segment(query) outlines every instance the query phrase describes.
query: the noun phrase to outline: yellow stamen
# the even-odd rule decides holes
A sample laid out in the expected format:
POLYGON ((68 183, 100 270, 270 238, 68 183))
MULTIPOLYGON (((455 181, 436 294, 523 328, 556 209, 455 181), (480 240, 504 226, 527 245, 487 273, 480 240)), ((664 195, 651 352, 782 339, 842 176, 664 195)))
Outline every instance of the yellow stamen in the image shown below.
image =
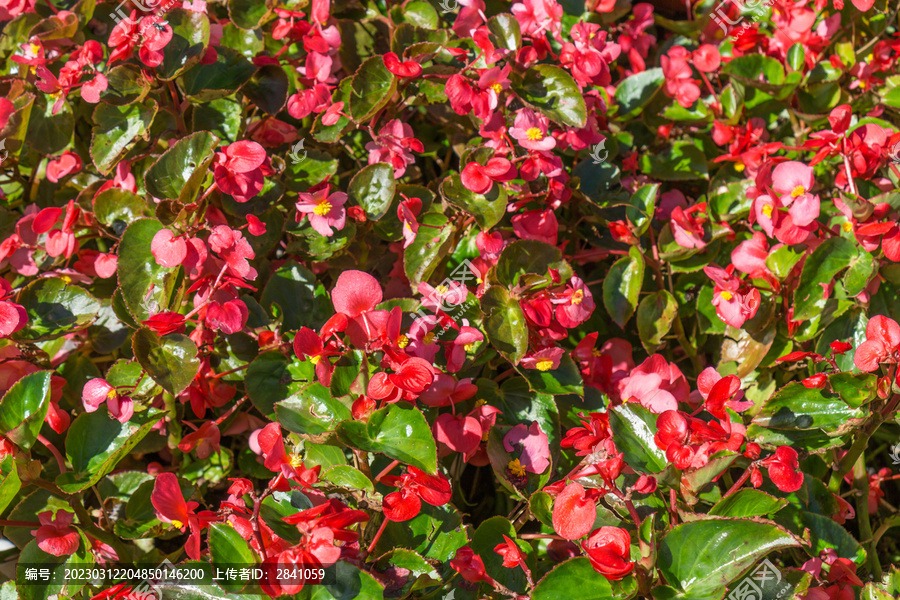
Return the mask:
POLYGON ((294 468, 298 468, 303 466, 302 458, 296 454, 291 454, 289 460, 290 465, 294 468))
POLYGON ((408 346, 409 342, 410 342, 409 338, 405 335, 400 335, 400 336, 397 340, 397 346, 401 348, 402 349, 408 346))
POLYGON ((432 332, 428 332, 423 338, 423 342, 426 344, 431 344, 434 340, 436 335, 432 332))
POLYGON ((595 347, 592 351, 592 355, 596 357, 598 357, 602 356, 602 354, 600 350, 596 348, 595 347))
POLYGON ((30 50, 32 54, 36 56, 39 54, 41 47, 40 45, 33 43, 31 43, 29 47, 30 50))
POLYGON ((527 129, 526 134, 529 140, 534 141, 538 141, 543 138, 543 134, 540 129, 535 127, 527 129))
POLYGON ((733 294, 730 292, 726 290, 727 291, 722 291, 720 295, 724 300, 729 301, 733 299, 733 294))
POLYGON ((329 201, 324 201, 316 206, 313 211, 315 215, 323 216, 327 215, 331 211, 332 206, 329 201))
POLYGON ((794 199, 800 196, 806 192, 804 191, 806 191, 804 187, 800 185, 798 185, 792 190, 791 195, 794 199))
POLYGON ((467 353, 472 352, 474 348, 474 341, 473 343, 469 343, 464 345, 464 348, 467 353))
POLYGON ((486 404, 486 400, 484 399, 478 399, 475 404, 475 407, 478 407, 483 405, 486 404))
POLYGON ((852 222, 848 221, 847 221, 842 224, 842 227, 843 231, 848 233, 852 231, 853 230, 853 226, 852 222))
POLYGON ((515 459, 508 463, 508 469, 514 476, 519 477, 524 477, 526 473, 524 469, 520 463, 519 459, 515 459))
POLYGON ((546 359, 540 359, 536 364, 536 368, 540 371, 545 372, 551 369, 553 365, 553 360, 544 358, 546 359))
POLYGON ((314 355, 316 356, 311 356, 309 359, 311 363, 315 366, 319 363, 321 359, 321 355, 314 355))
POLYGON ((112 400, 116 398, 117 397, 117 393, 115 389, 113 388, 112 390, 111 388, 107 394, 107 400, 112 400))
POLYGON ((495 91, 499 95, 502 91, 502 86, 500 83, 496 83, 491 86, 491 89, 495 91))
POLYGON ((485 429, 482 436, 481 441, 483 442, 487 442, 489 437, 490 431, 489 429, 485 429))
POLYGON ((762 212, 766 217, 771 218, 773 211, 773 206, 767 204, 762 207, 762 212))
POLYGON ((739 162, 734 165, 735 172, 736 171, 739 173, 743 172, 746 168, 744 164, 739 162))
POLYGON ((184 524, 180 521, 176 520, 172 520, 171 523, 173 526, 179 529, 180 529, 184 527, 184 524))
POLYGON ((583 291, 581 289, 577 289, 573 294, 571 298, 571 304, 575 305, 579 304, 583 301, 584 295, 583 291))

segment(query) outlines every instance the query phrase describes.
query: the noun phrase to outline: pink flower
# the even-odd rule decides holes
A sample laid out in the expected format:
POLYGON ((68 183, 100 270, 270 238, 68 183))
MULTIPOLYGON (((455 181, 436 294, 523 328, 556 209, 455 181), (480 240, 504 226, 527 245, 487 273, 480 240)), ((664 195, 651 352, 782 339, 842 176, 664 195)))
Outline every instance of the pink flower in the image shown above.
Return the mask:
POLYGON ((619 394, 623 401, 637 401, 651 412, 659 414, 668 410, 677 410, 678 403, 687 401, 690 391, 687 381, 681 371, 674 363, 670 364, 660 354, 654 354, 637 367, 633 369, 629 375, 621 380, 619 386, 619 394))
POLYGON ((703 249, 707 244, 704 240, 704 234, 703 223, 707 220, 703 217, 693 215, 697 212, 705 213, 705 204, 701 203, 693 206, 687 209, 677 206, 672 209, 670 217, 672 230, 675 241, 680 247, 691 249, 703 249))
POLYGON ((267 159, 266 151, 258 142, 246 141, 239 141, 227 146, 224 151, 216 153, 214 163, 214 173, 216 184, 221 191, 232 196, 239 202, 247 202, 262 190, 264 182, 264 176, 261 168, 267 159))
POLYGON ((736 328, 741 328, 745 321, 754 317, 761 303, 761 297, 758 289, 752 288, 748 291, 741 291, 741 281, 729 272, 714 265, 704 266, 704 271, 715 283, 712 303, 716 308, 717 315, 723 322, 736 328))
POLYGON ((523 35, 536 37, 546 33, 559 34, 563 12, 563 7, 554 0, 523 0, 523 2, 514 4, 510 10, 518 21, 523 35))
POLYGON ((218 225, 212 231, 208 240, 209 246, 228 266, 227 272, 233 276, 253 280, 258 276, 255 269, 249 265, 248 259, 255 259, 255 254, 250 245, 239 230, 234 230, 226 225, 218 225))
POLYGON ((170 268, 180 266, 187 256, 188 249, 185 240, 181 237, 176 237, 171 230, 164 228, 157 232, 151 241, 151 252, 158 265, 170 268))
POLYGON ((522 239, 532 239, 555 245, 557 241, 559 226, 553 210, 549 209, 542 210, 537 209, 515 215, 511 219, 515 235, 522 239))
POLYGON ((334 235, 333 227, 340 231, 345 226, 346 218, 346 211, 344 205, 348 199, 345 192, 334 192, 329 195, 330 184, 312 193, 300 193, 296 205, 298 212, 307 215, 314 230, 326 237, 330 237, 334 235))
POLYGON ((741 242, 732 252, 731 257, 731 261, 738 270, 749 275, 752 278, 771 278, 772 275, 766 264, 766 259, 769 254, 768 243, 764 234, 760 232, 754 232, 751 239, 741 242))
POLYGON ((483 166, 475 162, 471 162, 466 165, 461 174, 461 180, 464 187, 478 194, 486 194, 493 186, 494 182, 505 182, 514 179, 518 175, 515 167, 508 159, 500 157, 493 157, 483 166))
POLYGON ((663 55, 660 59, 666 82, 665 93, 676 100, 683 108, 690 108, 700 96, 700 89, 695 80, 692 79, 692 71, 688 61, 689 53, 683 46, 674 46, 669 51, 667 55, 663 55))
POLYGON ((82 391, 82 401, 86 412, 95 412, 102 404, 106 403, 110 414, 121 423, 127 423, 133 415, 134 410, 133 401, 130 397, 119 395, 116 390, 105 380, 101 378, 93 378, 86 383, 82 391))
POLYGON ((474 344, 483 340, 484 336, 479 330, 469 326, 462 326, 459 333, 448 350, 444 351, 447 358, 447 371, 451 373, 459 371, 462 367, 466 359, 466 355, 474 345, 474 344))
POLYGON ((475 450, 481 442, 482 434, 482 429, 478 420, 470 416, 445 413, 439 415, 434 424, 433 429, 435 440, 453 451, 466 454, 475 450))
POLYGON ((478 390, 477 386, 471 383, 471 379, 467 378, 458 381, 451 375, 437 372, 431 385, 419 395, 419 400, 424 404, 431 407, 440 407, 462 402, 474 396, 478 390))
POLYGON ((77 531, 70 526, 75 515, 65 510, 59 509, 54 516, 53 512, 49 510, 41 512, 37 515, 41 525, 38 529, 31 532, 35 537, 38 547, 45 552, 58 557, 71 555, 77 550, 80 544, 80 537, 77 531))
POLYGON ((556 498, 553 506, 552 521, 554 530, 565 539, 572 540, 578 539, 589 533, 597 517, 596 500, 603 493, 598 489, 586 489, 581 485, 575 482, 569 482, 556 498))
POLYGON ((511 453, 521 448, 521 454, 518 460, 523 470, 536 474, 542 474, 550 465, 550 452, 547 434, 542 432, 537 422, 532 422, 529 428, 523 424, 519 424, 512 428, 504 437, 503 443, 506 451, 511 453))
POLYGON ((513 126, 509 130, 510 135, 516 139, 523 148, 536 151, 545 151, 552 150, 556 145, 556 139, 547 134, 549 121, 546 117, 526 108, 518 111, 513 126))
POLYGON ((375 140, 366 144, 366 149, 369 150, 368 164, 375 164, 381 162, 390 164, 394 169, 394 177, 399 178, 403 176, 407 167, 416 161, 411 151, 424 152, 424 146, 415 136, 411 126, 396 119, 387 122, 382 128, 375 140))
POLYGON ((595 306, 591 292, 579 277, 573 276, 565 291, 551 300, 556 306, 555 311, 556 319, 564 328, 574 328, 588 319, 594 310, 595 306))
POLYGON ((183 437, 177 448, 182 452, 187 453, 196 450, 197 459, 203 460, 207 458, 212 454, 219 451, 220 436, 220 432, 215 423, 211 421, 207 421, 197 430, 183 437))
POLYGON ((877 315, 868 321, 866 329, 866 341, 859 345, 854 356, 854 363, 857 368, 863 371, 870 372, 877 370, 880 363, 885 362, 896 363, 900 357, 900 325, 892 319, 881 315, 877 315))
POLYGON ((781 197, 782 205, 790 207, 789 212, 794 225, 801 227, 811 224, 819 215, 820 209, 820 202, 819 197, 808 193, 814 184, 813 168, 796 161, 789 161, 778 164, 772 172, 772 187, 781 197))
POLYGON ((776 454, 761 461, 762 464, 768 467, 769 476, 774 484, 782 491, 788 493, 798 491, 804 482, 804 475, 799 469, 798 455, 797 451, 790 447, 786 446, 781 446, 776 449, 776 454))
POLYGON ((332 300, 336 312, 345 315, 348 320, 347 331, 352 343, 356 346, 361 347, 378 336, 378 332, 384 328, 389 314, 387 310, 375 310, 375 306, 381 302, 383 297, 382 288, 376 279, 367 273, 356 270, 349 270, 341 273, 332 292, 332 300))
POLYGON ((66 151, 58 158, 49 161, 47 166, 46 175, 48 180, 55 183, 67 176, 80 171, 82 167, 82 161, 78 154, 71 151, 66 151))
POLYGON ((520 363, 523 368, 530 369, 536 369, 543 372, 558 369, 561 358, 566 353, 562 348, 556 347, 542 349, 530 355, 523 358, 520 363))

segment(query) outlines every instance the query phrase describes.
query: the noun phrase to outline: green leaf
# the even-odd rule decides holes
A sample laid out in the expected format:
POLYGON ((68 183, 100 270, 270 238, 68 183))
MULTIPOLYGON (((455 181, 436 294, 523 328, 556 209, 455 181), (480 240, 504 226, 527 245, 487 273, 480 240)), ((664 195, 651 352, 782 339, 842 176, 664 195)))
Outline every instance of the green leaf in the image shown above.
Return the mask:
MULTIPOLYGON (((213 565, 222 567, 223 569, 239 565, 243 567, 253 567, 257 565, 257 557, 246 541, 231 524, 215 523, 210 526, 208 537, 209 550, 213 565)), ((238 591, 247 584, 233 583, 228 583, 223 586, 228 591, 238 591)))
POLYGON ((13 443, 25 450, 29 450, 36 440, 49 408, 51 388, 50 384, 52 372, 48 371, 39 371, 25 376, 12 385, 0 400, 0 433, 13 443))
POLYGON ((737 57, 724 64, 721 73, 729 75, 747 85, 771 90, 774 86, 780 86, 785 83, 785 72, 781 63, 775 59, 761 54, 755 54, 737 57))
POLYGON ((363 208, 369 220, 378 221, 387 214, 395 193, 395 181, 393 167, 385 163, 375 163, 365 167, 356 174, 350 182, 348 190, 348 198, 363 208))
POLYGON ((134 65, 128 64, 120 64, 109 70, 106 74, 108 85, 106 90, 101 93, 101 101, 114 105, 121 106, 139 102, 146 96, 150 89, 150 81, 144 78, 140 69, 134 65))
POLYGON ((55 483, 66 493, 74 493, 95 485, 114 469, 151 430, 156 423, 166 416, 165 412, 152 409, 134 414, 131 420, 124 424, 112 418, 104 407, 94 413, 82 413, 69 427, 66 438, 66 454, 74 469, 58 476, 55 483))
POLYGON ((624 116, 636 111, 645 105, 661 86, 665 79, 661 68, 656 67, 648 69, 625 78, 616 86, 615 97, 619 105, 619 114, 624 116))
POLYGON ((517 298, 512 298, 505 288, 498 286, 493 286, 488 289, 481 299, 481 309, 484 314, 483 322, 485 331, 490 342, 505 358, 515 365, 519 363, 527 351, 528 345, 528 332, 524 314, 517 298))
POLYGON ((229 96, 238 88, 249 80, 256 71, 256 67, 238 51, 224 46, 218 46, 217 51, 217 60, 211 64, 198 64, 182 75, 179 80, 182 89, 187 96, 198 102, 205 102, 229 96))
POLYGON ((503 557, 493 550, 497 545, 505 543, 504 535, 513 540, 524 554, 534 553, 531 547, 527 542, 516 539, 516 530, 507 518, 500 516, 494 516, 482 522, 474 532, 470 546, 474 552, 482 558, 487 573, 495 580, 520 594, 525 592, 527 585, 523 570, 519 568, 511 569, 503 566, 503 557))
POLYGON ((840 271, 848 267, 853 259, 857 258, 857 249, 855 243, 845 238, 839 237, 831 237, 822 242, 807 258, 802 271, 799 284, 794 294, 793 303, 794 311, 793 320, 798 321, 808 320, 821 313, 825 306, 824 290, 823 285, 831 282, 840 271))
POLYGON ((94 215, 98 222, 110 228, 120 237, 130 223, 141 217, 146 217, 152 214, 144 199, 129 190, 118 188, 110 188, 101 192, 93 200, 94 215))
POLYGON ((764 405, 762 409, 753 419, 753 423, 771 429, 820 429, 830 434, 850 431, 865 414, 862 410, 851 408, 838 396, 822 389, 809 389, 799 382, 792 382, 775 393, 764 405))
POLYGON ((648 153, 641 156, 640 166, 642 171, 653 178, 665 181, 677 181, 703 179, 708 179, 708 167, 706 157, 701 149, 696 146, 694 142, 677 141, 660 153, 648 153))
POLYGON ((587 112, 582 93, 572 76, 559 67, 546 64, 538 64, 528 69, 521 81, 513 81, 512 88, 525 103, 557 123, 578 128, 584 127, 587 117, 587 112))
MULTIPOLYGON (((306 153, 305 158, 298 163, 291 161, 287 163, 284 174, 284 180, 285 186, 288 190, 298 192, 306 192, 311 187, 320 183, 337 172, 338 160, 331 155, 311 148, 306 153)), ((322 237, 320 234, 316 233, 317 236, 322 237)))
POLYGON ((638 298, 642 287, 645 264, 642 254, 637 248, 631 247, 628 255, 616 261, 609 270, 603 284, 603 303, 614 322, 624 329, 625 325, 634 313, 638 303, 638 298))
POLYGON ((704 600, 722 596, 726 585, 736 580, 770 552, 800 545, 796 539, 778 526, 765 522, 737 519, 717 518, 687 522, 676 526, 663 537, 660 543, 657 565, 667 582, 684 593, 678 598, 704 600))
POLYGON ((136 331, 132 339, 132 345, 135 357, 151 378, 167 391, 174 395, 178 395, 188 387, 201 368, 198 356, 198 348, 191 338, 182 334, 174 333, 163 336, 158 336, 147 328, 142 327, 136 331))
POLYGON ((201 185, 209 173, 215 150, 220 141, 218 137, 208 132, 200 131, 179 140, 166 151, 147 171, 144 182, 148 192, 158 199, 176 199, 186 204, 194 201, 201 185))
POLYGON ((564 354, 561 358, 559 367, 552 370, 542 371, 538 369, 528 369, 516 367, 517 372, 526 379, 531 390, 536 392, 554 395, 571 394, 583 396, 583 380, 579 369, 568 354, 564 354))
POLYGON ((462 185, 460 174, 451 174, 442 181, 440 187, 441 195, 451 204, 473 215, 478 225, 483 229, 489 229, 499 223, 507 211, 508 195, 505 188, 500 185, 495 185, 485 194, 477 194, 469 190, 462 185))
POLYGON ((362 63, 352 78, 349 113, 356 122, 365 122, 388 103, 396 88, 397 82, 395 77, 385 66, 381 56, 371 56, 362 63))
POLYGON ((90 154, 95 165, 102 175, 109 174, 115 166, 140 138, 146 138, 157 111, 157 104, 153 99, 147 99, 140 103, 118 106, 102 103, 98 104, 93 113, 93 134, 90 149, 90 154))
POLYGON ((259 28, 265 18, 271 11, 269 2, 260 2, 252 0, 227 0, 229 18, 239 27, 246 30, 251 30, 259 28))
POLYGON ((275 404, 275 412, 279 423, 289 431, 302 434, 318 435, 334 430, 338 423, 351 418, 350 409, 338 400, 332 396, 328 388, 317 382, 309 385, 282 401, 275 404))
POLYGON ((441 260, 449 253, 452 242, 451 238, 454 229, 446 215, 436 211, 430 211, 419 217, 420 226, 414 240, 404 251, 404 268, 411 285, 415 287, 419 283, 428 279, 437 267, 441 260))
POLYGON ((809 532, 810 544, 804 548, 811 557, 820 556, 821 552, 831 549, 835 550, 839 557, 849 559, 859 564, 863 564, 866 558, 866 551, 853 535, 832 519, 830 515, 824 515, 806 510, 801 510, 792 505, 785 508, 773 517, 777 523, 799 535, 804 535, 809 532))
POLYGON ((639 473, 657 473, 665 469, 667 465, 665 453, 658 448, 654 440, 654 436, 657 430, 656 425, 657 416, 636 402, 628 402, 609 410, 609 421, 616 440, 616 446, 623 452, 625 462, 639 473))
POLYGON ((637 590, 634 575, 619 581, 611 581, 592 568, 589 558, 580 557, 570 559, 558 565, 543 578, 536 586, 531 596, 531 600, 559 600, 564 598, 568 600, 626 600, 634 596, 637 590))
POLYGON ((787 245, 783 245, 773 252, 770 252, 766 259, 766 267, 778 278, 782 280, 787 277, 793 268, 804 256, 804 252, 797 252, 787 245))
POLYGON ((273 316, 273 305, 278 304, 284 329, 297 330, 304 326, 317 329, 334 313, 328 293, 312 271, 290 259, 277 269, 266 284, 261 297, 261 305, 273 316))
MULTIPOLYGON (((312 130, 313 137, 318 141, 325 143, 333 143, 339 140, 344 132, 351 125, 351 119, 347 116, 341 115, 336 123, 332 125, 324 125, 322 119, 325 113, 323 112, 316 117, 312 130)), ((346 77, 340 83, 334 91, 332 95, 332 103, 344 102, 345 107, 349 105, 350 100, 352 77, 346 77)))
POLYGON ((457 549, 467 544, 468 538, 459 512, 449 504, 437 507, 422 502, 422 511, 411 520, 403 522, 389 522, 376 548, 376 553, 381 554, 397 548, 407 547, 427 558, 445 562, 453 558, 457 549))
POLYGON ((660 185, 658 184, 645 184, 638 189, 631 197, 626 208, 626 215, 629 221, 636 227, 638 236, 643 235, 647 230, 654 217, 657 197, 660 185))
POLYGON ((357 469, 348 465, 335 465, 326 469, 322 472, 321 479, 329 482, 339 487, 366 491, 371 494, 375 494, 375 489, 373 484, 369 478, 357 469))
POLYGON ((547 286, 552 280, 548 271, 552 268, 560 270, 560 279, 566 282, 571 276, 571 268, 562 257, 562 252, 554 246, 537 240, 519 240, 508 245, 501 254, 498 260, 495 272, 498 282, 505 286, 515 286, 520 284, 520 276, 528 274, 534 274, 546 279, 547 286))
POLYGON ((391 458, 416 467, 434 475, 437 470, 436 444, 430 428, 423 414, 416 408, 405 408, 393 403, 388 407, 375 411, 369 418, 368 423, 357 421, 344 421, 338 427, 337 431, 342 440, 354 447, 363 451, 383 453, 391 458))
POLYGON ((492 41, 497 48, 501 48, 515 52, 521 47, 522 43, 521 31, 519 23, 514 15, 506 13, 501 13, 490 18, 487 23, 492 41))
POLYGON ((164 228, 157 219, 138 219, 131 224, 125 232, 119 245, 117 274, 123 299, 128 310, 138 321, 148 320, 151 312, 163 311, 167 308, 177 276, 177 268, 166 268, 157 263, 151 252, 151 242, 156 233, 164 228))
POLYGON ((642 344, 651 355, 661 343, 663 338, 669 331, 677 314, 678 305, 676 300, 672 294, 665 290, 660 290, 645 297, 640 303, 637 310, 637 327, 642 344))
POLYGON ((250 80, 241 89, 241 93, 256 106, 268 114, 274 116, 283 108, 287 100, 290 84, 285 71, 278 65, 264 65, 259 67, 250 80))
POLYGON ((21 488, 21 481, 19 477, 14 457, 7 455, 0 463, 0 477, 3 477, 0 481, 0 514, 2 514, 13 500, 16 499, 21 488))
POLYGON ((777 512, 787 505, 788 501, 782 498, 776 498, 762 491, 753 489, 743 489, 721 500, 709 511, 710 515, 739 518, 746 517, 762 517, 771 515, 777 512))
POLYGON ((199 62, 205 55, 210 38, 210 24, 207 15, 201 12, 189 11, 177 6, 165 13, 165 19, 171 27, 173 32, 172 38, 163 49, 163 62, 153 70, 159 78, 165 80, 171 80, 180 75, 199 62))
POLYGON ((245 382, 247 394, 254 405, 262 414, 271 419, 275 419, 275 407, 276 403, 286 399, 302 389, 303 385, 314 377, 314 368, 309 361, 292 360, 278 352, 268 352, 260 355, 252 361, 246 373, 245 382))
POLYGON ((383 586, 372 575, 345 561, 338 561, 335 566, 336 573, 335 578, 336 582, 332 584, 308 586, 310 593, 309 600, 382 600, 384 596, 383 586))
POLYGON ((877 271, 877 263, 873 255, 859 247, 857 256, 850 261, 850 265, 843 277, 844 288, 848 296, 855 297, 864 291, 870 281, 877 271))
POLYGON ((828 379, 832 388, 841 398, 845 402, 852 408, 858 408, 863 404, 875 398, 877 387, 877 378, 875 374, 871 373, 864 373, 854 374, 843 372, 828 374, 828 379))
POLYGON ((53 339, 87 327, 97 316, 101 307, 100 302, 86 290, 62 278, 50 277, 33 280, 19 294, 16 302, 24 307, 28 315, 28 324, 12 336, 16 339, 34 341, 53 339))
POLYGON ((43 94, 38 94, 34 100, 27 125, 27 133, 25 139, 27 144, 42 154, 49 155, 55 154, 65 149, 72 139, 74 130, 74 116, 69 102, 64 101, 56 115, 52 114, 53 107, 55 102, 43 94))

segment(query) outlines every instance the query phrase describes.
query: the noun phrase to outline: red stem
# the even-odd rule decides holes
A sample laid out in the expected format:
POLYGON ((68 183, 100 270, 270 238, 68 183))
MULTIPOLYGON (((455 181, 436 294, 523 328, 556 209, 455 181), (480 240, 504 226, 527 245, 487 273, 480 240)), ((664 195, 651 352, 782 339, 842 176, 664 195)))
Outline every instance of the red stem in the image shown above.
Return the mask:
POLYGON ((384 518, 381 525, 375 535, 367 550, 367 554, 371 554, 386 527, 386 526, 389 521, 387 518, 384 518))
POLYGON ((58 464, 61 473, 65 473, 67 470, 65 466, 65 460, 60 453, 51 442, 46 439, 42 435, 38 434, 37 439, 52 453, 58 464))

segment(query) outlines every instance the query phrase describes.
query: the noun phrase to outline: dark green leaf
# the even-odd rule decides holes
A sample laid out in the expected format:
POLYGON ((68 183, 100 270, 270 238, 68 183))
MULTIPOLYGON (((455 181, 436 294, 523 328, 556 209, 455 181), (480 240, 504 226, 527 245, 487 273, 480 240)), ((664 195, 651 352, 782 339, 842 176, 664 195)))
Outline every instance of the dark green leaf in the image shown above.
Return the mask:
POLYGON ((582 93, 572 76, 559 67, 546 64, 538 64, 528 69, 522 81, 513 81, 513 89, 525 103, 557 123, 577 128, 584 127, 587 117, 587 112, 582 93))
POLYGON ((146 138, 157 111, 157 105, 154 100, 148 99, 140 103, 118 106, 102 103, 98 104, 93 113, 93 133, 90 150, 90 154, 95 165, 102 174, 108 174, 140 138, 146 138))
POLYGON ((404 251, 404 268, 411 285, 416 286, 421 282, 427 280, 437 267, 440 261, 449 253, 454 229, 448 218, 440 212, 430 211, 419 217, 420 225, 414 240, 404 251))
POLYGON ((37 279, 28 284, 18 295, 17 302, 24 307, 28 315, 28 323, 12 337, 16 339, 34 341, 53 339, 84 328, 96 318, 100 310, 100 302, 87 291, 61 278, 52 277, 37 279))
POLYGON ((304 326, 317 329, 333 314, 333 308, 327 292, 311 271, 293 261, 288 261, 272 274, 262 293, 261 304, 270 314, 274 314, 272 308, 273 304, 278 304, 283 321, 285 329, 296 330, 304 326))
POLYGON ((658 448, 654 440, 654 436, 657 430, 656 425, 657 416, 636 402, 628 402, 609 410, 609 421, 616 440, 616 445, 624 454, 625 462, 639 473, 657 473, 665 469, 667 465, 665 452, 658 448))
POLYGON ((552 268, 560 271, 560 279, 566 282, 571 276, 571 267, 563 260, 561 251, 554 246, 537 240, 520 240, 510 244, 503 250, 497 264, 495 272, 498 282, 505 286, 515 286, 520 284, 520 276, 527 274, 534 274, 547 279, 547 285, 552 281, 548 270, 552 268))
POLYGON ((209 173, 215 150, 220 141, 216 136, 208 132, 200 131, 177 141, 148 169, 145 178, 145 185, 149 193, 159 199, 176 199, 183 203, 189 203, 194 201, 202 183, 209 173))
POLYGON ((31 448, 40 432, 50 404, 50 384, 52 372, 48 371, 39 371, 22 377, 8 389, 0 401, 0 433, 12 442, 25 450, 31 448))
POLYGON ((207 15, 202 12, 190 11, 177 6, 165 13, 165 19, 172 28, 173 36, 163 50, 163 62, 155 68, 155 74, 161 79, 170 81, 198 63, 204 57, 210 38, 210 24, 207 15))
POLYGON ((369 417, 368 423, 357 421, 344 421, 338 427, 338 432, 342 440, 354 447, 363 451, 383 453, 391 458, 416 467, 432 474, 436 473, 437 468, 436 445, 428 423, 422 413, 417 408, 404 408, 394 403, 389 406, 376 411, 369 417))
POLYGON ((373 221, 378 221, 388 212, 395 193, 395 181, 393 167, 385 163, 377 163, 365 166, 350 181, 348 192, 349 199, 363 208, 368 218, 373 221))
POLYGON ((489 229, 499 223, 505 214, 508 200, 508 195, 504 187, 496 184, 485 194, 477 194, 464 187, 458 174, 452 174, 441 181, 440 190, 443 197, 451 204, 473 215, 478 225, 483 229, 489 229))
POLYGON ((489 341, 504 357, 515 365, 524 357, 528 347, 528 331, 524 314, 517 299, 510 297, 509 293, 505 288, 498 286, 493 286, 486 291, 481 300, 481 309, 484 314, 484 327, 489 341))
POLYGON ((585 557, 578 557, 559 564, 538 583, 531 596, 532 600, 559 600, 564 598, 568 600, 625 600, 632 597, 636 592, 636 583, 634 577, 630 576, 620 581, 611 581, 599 573, 592 567, 589 559, 585 557))
POLYGON ((637 310, 637 326, 641 341, 649 353, 653 353, 661 342, 664 336, 668 333, 677 314, 678 305, 676 300, 672 294, 665 290, 660 290, 645 297, 640 303, 637 310))
POLYGON ((840 237, 831 237, 822 242, 809 256, 804 264, 799 284, 794 294, 794 311, 793 320, 798 321, 809 320, 824 309, 825 303, 823 284, 831 282, 840 271, 848 267, 853 259, 857 258, 857 249, 855 244, 850 240, 840 237))
POLYGON ((645 263, 642 255, 637 248, 633 247, 629 249, 629 255, 617 260, 609 270, 603 284, 603 302, 606 309, 616 324, 623 328, 635 311, 643 282, 645 263))
POLYGON ((372 56, 365 60, 353 76, 351 83, 351 89, 349 113, 356 122, 363 122, 369 119, 388 102, 396 89, 397 82, 395 77, 385 66, 381 56, 372 56))
POLYGON ((841 398, 822 389, 809 389, 799 382, 791 382, 770 398, 753 420, 754 423, 770 429, 820 429, 828 433, 842 433, 854 427, 855 421, 866 416, 863 411, 849 407, 841 398))
POLYGON ((197 64, 178 79, 185 94, 195 100, 201 102, 222 98, 230 95, 239 87, 248 81, 256 71, 256 67, 239 52, 228 47, 221 46, 217 48, 217 58, 215 63, 209 64, 197 64))
POLYGON ((317 435, 334 430, 338 423, 351 418, 349 407, 332 397, 328 388, 316 382, 311 384, 282 401, 275 404, 275 412, 279 423, 286 429, 296 433, 317 435))
POLYGON ((776 498, 762 491, 751 489, 743 489, 727 497, 722 499, 709 511, 710 515, 739 518, 748 517, 762 517, 772 515, 788 504, 787 500, 780 498, 776 498))
POLYGON ((133 335, 132 342, 135 357, 150 377, 166 390, 174 395, 178 395, 188 387, 200 369, 197 346, 188 336, 175 333, 159 336, 147 328, 141 328, 133 335))

